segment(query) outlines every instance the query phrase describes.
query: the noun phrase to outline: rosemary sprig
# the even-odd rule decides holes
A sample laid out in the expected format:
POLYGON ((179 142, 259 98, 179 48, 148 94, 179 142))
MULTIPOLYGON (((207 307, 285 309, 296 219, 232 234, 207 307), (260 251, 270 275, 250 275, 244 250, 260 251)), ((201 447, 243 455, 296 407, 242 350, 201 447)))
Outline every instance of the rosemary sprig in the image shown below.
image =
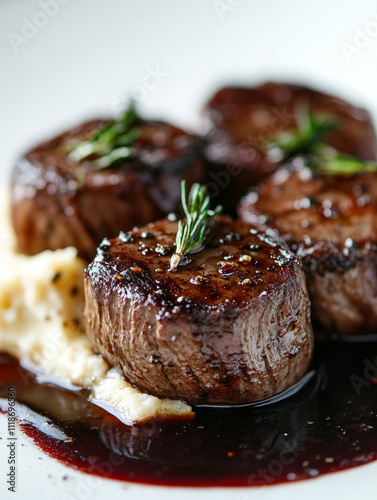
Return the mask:
POLYGON ((269 140, 265 144, 268 154, 272 161, 282 161, 298 153, 305 154, 311 153, 321 140, 330 132, 338 128, 338 123, 331 117, 324 115, 314 113, 310 113, 308 103, 302 103, 297 112, 297 128, 279 133, 273 140, 269 140))
POLYGON ((336 129, 340 126, 333 117, 308 112, 310 111, 307 103, 301 105, 298 111, 298 121, 297 128, 289 131, 282 132, 273 140, 266 142, 267 151, 270 157, 274 161, 280 161, 288 159, 298 154, 308 155, 307 165, 314 173, 332 175, 352 175, 364 172, 377 172, 377 163, 372 161, 364 161, 350 155, 343 154, 322 142, 328 133, 336 129))
POLYGON ((135 149, 131 147, 134 141, 140 136, 140 132, 135 124, 138 118, 134 105, 132 102, 119 118, 108 123, 101 128, 92 139, 82 142, 72 150, 69 154, 71 160, 78 163, 86 159, 90 159, 93 169, 102 169, 110 166, 119 159, 124 159, 133 157, 135 153, 135 149))
POLYGON ((210 203, 210 198, 207 194, 207 187, 196 182, 191 188, 187 202, 186 187, 186 181, 181 181, 181 199, 183 209, 186 219, 179 221, 175 244, 176 248, 174 253, 170 260, 170 271, 176 270, 181 262, 183 256, 201 251, 204 247, 204 243, 208 235, 209 225, 212 219, 221 213, 223 207, 219 205, 214 211, 209 209, 210 203))

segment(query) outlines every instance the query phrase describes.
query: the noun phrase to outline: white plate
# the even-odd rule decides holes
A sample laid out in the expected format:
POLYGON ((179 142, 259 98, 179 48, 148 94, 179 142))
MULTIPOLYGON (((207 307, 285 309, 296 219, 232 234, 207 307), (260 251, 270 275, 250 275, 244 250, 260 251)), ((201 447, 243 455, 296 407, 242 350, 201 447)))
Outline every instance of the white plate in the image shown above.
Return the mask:
MULTIPOLYGON (((1 0, 0 7, 1 44, 0 49, 1 73, 0 83, 1 117, 0 149, 2 158, 0 181, 6 180, 15 157, 34 143, 88 117, 113 112, 131 94, 138 99, 141 109, 151 115, 172 120, 180 125, 196 125, 200 107, 213 90, 226 83, 257 83, 269 78, 307 83, 329 91, 369 108, 377 116, 376 78, 377 74, 377 8, 367 0, 349 0, 305 2, 294 0, 261 2, 236 0, 193 0, 189 2, 141 0, 108 0, 104 2, 88 0, 1 0)), ((336 495, 346 500, 357 498, 363 493, 374 493, 377 463, 303 482, 260 488, 179 488, 149 487, 99 479, 67 468, 43 454, 18 431, 18 483, 17 498, 30 498, 31 491, 41 499, 91 499, 116 498, 139 499, 153 496, 154 500, 184 499, 213 500, 296 499, 315 500, 336 495)), ((6 447, 3 439, 0 443, 0 474, 5 474, 6 447)), ((0 498, 8 498, 4 477, 0 477, 0 498)), ((6 419, 0 414, 0 436, 5 437, 6 419)))

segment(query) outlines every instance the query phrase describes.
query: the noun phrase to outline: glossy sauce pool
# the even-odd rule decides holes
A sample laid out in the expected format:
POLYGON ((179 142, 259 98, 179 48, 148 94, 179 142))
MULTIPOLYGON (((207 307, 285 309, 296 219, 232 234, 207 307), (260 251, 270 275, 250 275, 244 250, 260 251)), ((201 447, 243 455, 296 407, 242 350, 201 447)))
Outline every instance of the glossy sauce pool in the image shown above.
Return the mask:
POLYGON ((377 343, 322 342, 317 343, 313 367, 317 375, 298 393, 283 401, 261 408, 222 409, 198 408, 194 421, 150 422, 136 426, 127 426, 100 408, 88 402, 86 391, 72 392, 47 384, 40 384, 14 360, 5 355, 0 355, 0 398, 7 398, 9 386, 16 386, 17 401, 50 421, 49 428, 57 430, 57 436, 46 435, 38 424, 20 420, 20 428, 48 455, 83 472, 120 480, 159 485, 202 486, 259 486, 312 478, 324 474, 358 466, 377 459, 377 343))

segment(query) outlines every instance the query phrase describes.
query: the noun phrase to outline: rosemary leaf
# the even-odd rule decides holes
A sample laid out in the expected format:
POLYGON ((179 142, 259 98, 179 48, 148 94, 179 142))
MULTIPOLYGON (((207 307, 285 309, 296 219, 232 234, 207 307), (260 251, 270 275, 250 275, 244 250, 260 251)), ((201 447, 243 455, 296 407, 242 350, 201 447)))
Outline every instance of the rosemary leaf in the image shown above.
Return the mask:
POLYGON ((210 203, 210 199, 207 193, 206 186, 196 183, 192 185, 187 201, 186 182, 182 180, 181 185, 181 197, 185 220, 179 220, 175 243, 176 249, 170 260, 170 271, 176 270, 181 262, 184 255, 201 251, 204 247, 204 243, 208 235, 209 227, 210 223, 215 216, 220 214, 223 208, 219 206, 213 211, 209 209, 210 203))
POLYGON ((352 156, 343 154, 333 148, 329 147, 324 144, 318 144, 314 155, 309 157, 308 166, 314 173, 318 173, 324 175, 353 175, 366 172, 373 173, 377 173, 377 162, 373 161, 365 161, 352 156))

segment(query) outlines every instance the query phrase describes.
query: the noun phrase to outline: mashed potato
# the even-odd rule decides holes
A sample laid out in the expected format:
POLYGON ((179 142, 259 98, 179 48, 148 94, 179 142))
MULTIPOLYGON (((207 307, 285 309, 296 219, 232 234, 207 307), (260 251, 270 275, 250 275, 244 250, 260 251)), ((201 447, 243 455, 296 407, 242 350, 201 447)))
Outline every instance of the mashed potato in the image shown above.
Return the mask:
POLYGON ((0 351, 5 351, 20 359, 23 364, 37 372, 50 375, 62 385, 84 387, 91 390, 93 401, 128 422, 136 422, 156 417, 176 416, 191 418, 193 415, 191 407, 181 401, 162 399, 142 393, 128 383, 99 355, 94 353, 91 345, 85 334, 83 319, 84 298, 83 281, 84 261, 78 258, 74 248, 54 251, 47 251, 32 257, 17 254, 13 249, 13 235, 6 214, 7 203, 5 193, 0 193, 1 199, 4 206, 0 208, 0 351))

